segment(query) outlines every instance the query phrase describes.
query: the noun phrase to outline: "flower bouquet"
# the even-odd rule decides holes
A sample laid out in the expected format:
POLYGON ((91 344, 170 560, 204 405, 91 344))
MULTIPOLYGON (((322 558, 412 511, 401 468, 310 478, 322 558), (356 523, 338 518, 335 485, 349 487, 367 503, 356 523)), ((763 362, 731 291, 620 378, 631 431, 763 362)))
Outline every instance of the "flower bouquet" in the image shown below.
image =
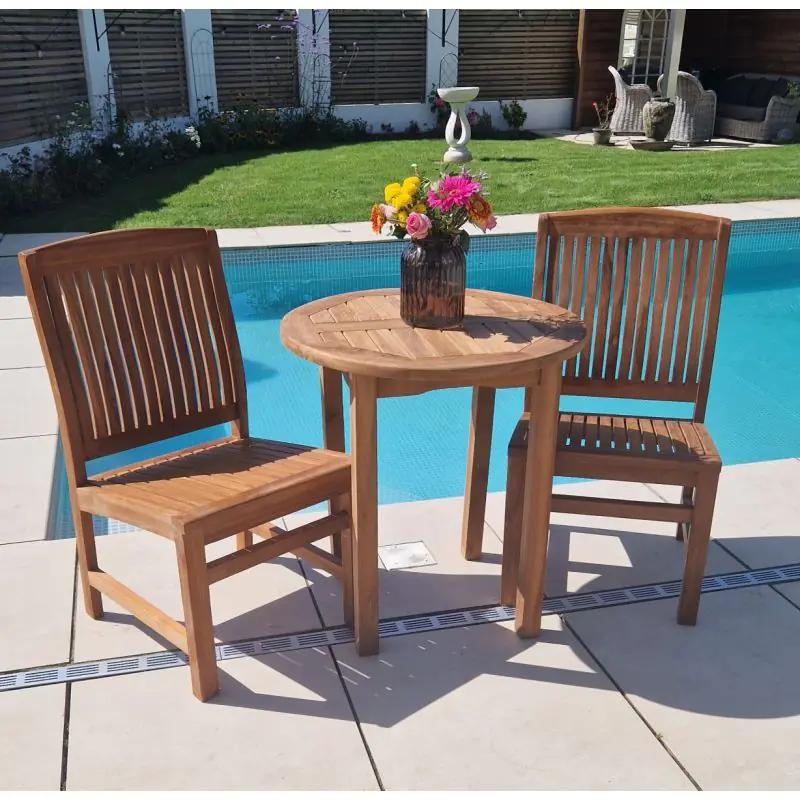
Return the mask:
POLYGON ((432 180, 416 174, 406 178, 402 183, 389 183, 384 190, 384 203, 374 205, 370 216, 374 233, 381 233, 386 225, 390 226, 392 235, 399 239, 410 237, 410 243, 401 255, 401 319, 414 326, 433 328, 447 328, 459 325, 464 317, 466 257, 470 238, 463 226, 469 221, 485 232, 497 225, 491 206, 483 194, 483 173, 472 174, 465 167, 456 173, 442 172, 432 180))

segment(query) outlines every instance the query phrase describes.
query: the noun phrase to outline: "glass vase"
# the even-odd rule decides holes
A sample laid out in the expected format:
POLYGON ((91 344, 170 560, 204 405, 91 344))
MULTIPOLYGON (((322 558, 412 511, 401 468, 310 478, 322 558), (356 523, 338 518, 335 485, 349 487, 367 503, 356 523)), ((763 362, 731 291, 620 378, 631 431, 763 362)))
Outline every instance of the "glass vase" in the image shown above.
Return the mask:
POLYGON ((401 255, 401 319, 413 327, 443 329, 456 327, 463 321, 465 310, 465 284, 466 262, 465 253, 458 236, 442 235, 428 237, 422 240, 411 240, 401 255))

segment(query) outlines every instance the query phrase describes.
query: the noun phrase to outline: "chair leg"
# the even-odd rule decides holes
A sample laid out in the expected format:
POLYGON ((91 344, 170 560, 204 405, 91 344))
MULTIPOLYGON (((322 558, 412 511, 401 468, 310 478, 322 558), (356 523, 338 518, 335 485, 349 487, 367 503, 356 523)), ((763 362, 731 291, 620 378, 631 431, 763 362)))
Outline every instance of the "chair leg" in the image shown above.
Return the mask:
POLYGON ((678 623, 682 625, 696 625, 699 608, 701 588, 704 575, 719 477, 718 472, 698 475, 695 493, 695 502, 686 550, 682 587, 678 610, 678 623))
MULTIPOLYGON (((85 608, 88 615, 94 619, 101 619, 104 614, 101 592, 89 585, 89 572, 98 569, 92 514, 76 511, 74 515, 75 519, 76 537, 79 569, 85 608)), ((73 497, 73 508, 78 508, 73 497)))
POLYGON ((219 681, 216 658, 204 540, 198 537, 179 534, 176 540, 176 547, 187 640, 187 645, 193 692, 199 700, 205 701, 219 692, 219 681))
POLYGON ((236 550, 243 550, 253 546, 254 539, 252 531, 248 530, 236 534, 236 550))
POLYGON ((518 579, 525 479, 525 470, 526 448, 510 447, 508 454, 508 463, 503 544, 501 584, 501 596, 500 601, 502 605, 512 606, 516 604, 517 585, 518 579))
POLYGON ((476 387, 473 391, 465 493, 465 500, 462 525, 462 555, 467 560, 477 560, 482 554, 482 543, 488 481, 495 396, 495 389, 486 387, 476 387))
MULTIPOLYGON (((681 522, 677 524, 676 535, 676 539, 679 541, 684 541, 689 539, 690 523, 681 522)), ((693 503, 694 495, 694 486, 687 486, 682 488, 681 501, 682 505, 690 505, 693 503)))

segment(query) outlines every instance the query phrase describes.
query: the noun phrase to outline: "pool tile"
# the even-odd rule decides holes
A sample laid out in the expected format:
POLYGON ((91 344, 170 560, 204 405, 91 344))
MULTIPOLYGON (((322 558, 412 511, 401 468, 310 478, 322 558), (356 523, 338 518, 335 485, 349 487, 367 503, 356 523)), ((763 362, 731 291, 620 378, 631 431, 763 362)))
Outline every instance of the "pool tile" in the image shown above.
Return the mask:
POLYGON ((75 684, 72 691, 67 788, 75 790, 225 790, 377 790, 378 785, 328 650, 309 649, 285 654, 225 661, 220 664, 221 693, 204 704, 192 697, 188 668, 176 668, 75 684))
MULTIPOLYGON (((549 596, 639 585, 678 579, 683 575, 684 545, 675 539, 676 526, 670 523, 553 513, 551 519, 545 591, 549 596)), ((632 484, 613 481, 588 481, 556 486, 557 493, 650 501, 658 500, 657 495, 644 484, 632 484)), ((712 545, 708 555, 706 575, 740 570, 742 566, 720 548, 712 545)), ((505 500, 505 493, 490 493, 487 504, 487 522, 499 535, 502 531, 505 500)))
MULTIPOLYGON (((462 498, 441 499, 379 506, 379 543, 383 545, 422 541, 437 563, 432 565, 405 569, 379 571, 380 614, 382 618, 499 603, 501 544, 488 527, 484 533, 484 556, 480 561, 468 562, 461 557, 460 549, 462 498)), ((342 620, 340 583, 325 573, 306 567, 314 594, 326 624, 340 624, 342 620)), ((291 528, 300 524, 303 515, 292 515, 286 519, 291 528)))
POLYGON ((0 544, 38 540, 44 539, 48 534, 50 507, 58 450, 58 436, 52 435, 0 440, 0 538, 0 544))
POLYGON ((796 755, 800 726, 800 694, 797 690, 797 673, 800 662, 800 612, 766 586, 718 592, 704 596, 697 628, 674 624, 676 601, 670 600, 582 612, 566 617, 571 627, 701 787, 706 790, 800 789, 800 767, 796 755))
MULTIPOLYGON (((211 586, 212 611, 217 639, 226 642, 247 638, 301 631, 319 627, 319 619, 314 609, 310 594, 293 556, 286 556, 245 571, 211 586)), ((174 547, 170 541, 149 533, 138 531, 101 536, 97 540, 98 558, 100 567, 168 614, 179 620, 183 619, 181 600, 174 547)), ((79 661, 150 652, 172 647, 108 598, 104 598, 106 613, 102 620, 91 620, 80 605, 77 611, 75 629, 74 660, 79 661)), ((207 559, 218 557, 234 548, 230 539, 207 547, 207 559)))
POLYGON ((67 662, 69 658, 75 571, 75 546, 73 541, 46 541, 1 545, 0 550, 0 584, 3 600, 0 604, 0 671, 8 671, 67 662))
POLYGON ((65 699, 66 687, 61 684, 0 693, 0 738, 2 754, 0 758, 0 791, 58 791, 60 787, 62 765, 65 699))
POLYGON ((384 641, 379 657, 357 658, 351 644, 334 647, 364 734, 386 789, 397 790, 691 789, 691 783, 571 633, 554 617, 547 617, 542 635, 536 642, 519 640, 510 624, 491 624, 394 638, 384 641))
POLYGON ((0 369, 0 394, 5 400, 0 407, 0 439, 56 434, 58 427, 56 411, 47 371, 42 367, 15 369, 0 369))

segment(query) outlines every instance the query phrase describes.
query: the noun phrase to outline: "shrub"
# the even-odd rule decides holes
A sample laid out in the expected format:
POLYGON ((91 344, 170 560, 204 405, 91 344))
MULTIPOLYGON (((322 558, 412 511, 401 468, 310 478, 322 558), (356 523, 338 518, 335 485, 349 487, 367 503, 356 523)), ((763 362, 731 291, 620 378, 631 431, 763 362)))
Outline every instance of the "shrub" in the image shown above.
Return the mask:
POLYGON ((512 99, 507 105, 500 101, 500 109, 504 120, 510 129, 517 132, 521 131, 527 118, 527 114, 516 99, 512 99))

